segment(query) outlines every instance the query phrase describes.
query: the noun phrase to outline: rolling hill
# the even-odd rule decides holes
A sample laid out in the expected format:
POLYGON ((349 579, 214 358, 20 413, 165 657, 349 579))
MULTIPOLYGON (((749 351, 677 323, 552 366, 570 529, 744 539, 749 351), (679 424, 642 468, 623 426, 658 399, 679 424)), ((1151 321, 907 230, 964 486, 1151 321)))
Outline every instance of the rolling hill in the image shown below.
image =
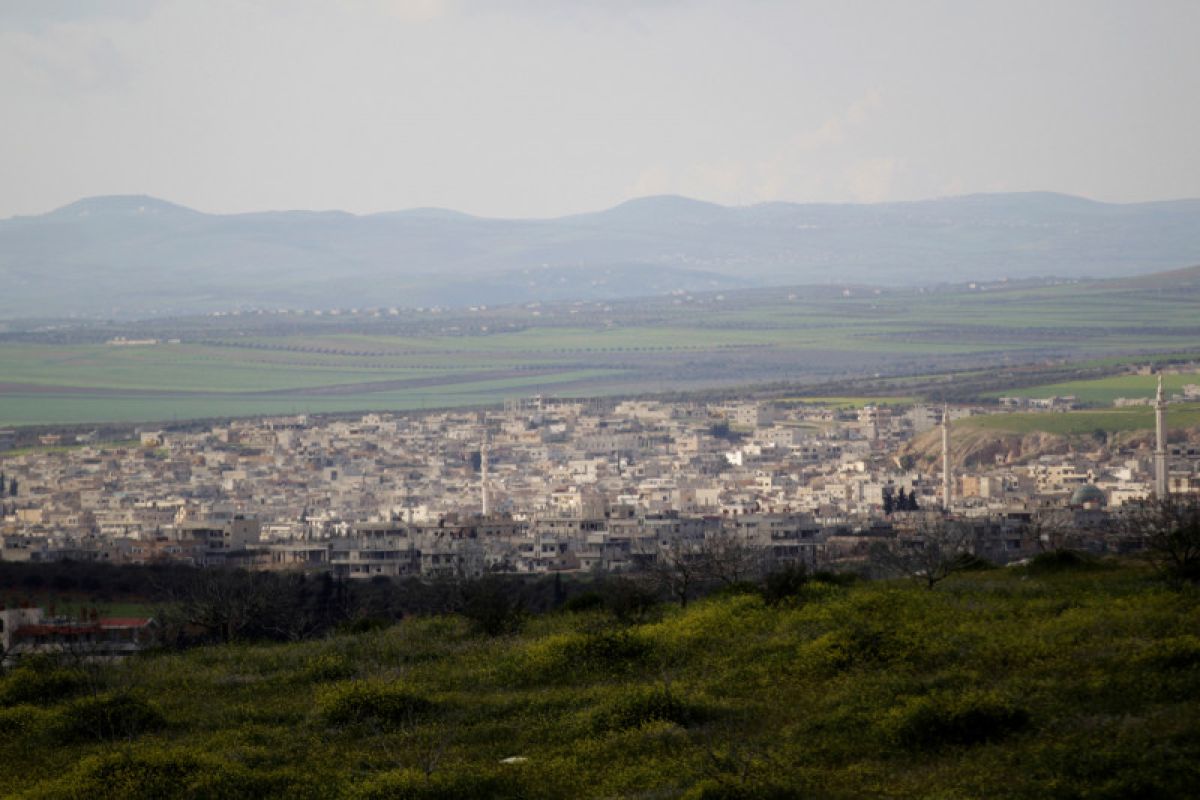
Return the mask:
POLYGON ((601 212, 538 220, 485 219, 436 208, 358 216, 338 211, 280 211, 227 215, 206 214, 144 195, 87 198, 43 215, 0 220, 1 317, 137 317, 259 307, 448 306, 569 300, 602 300, 685 291, 849 282, 896 286, 1053 275, 1063 277, 1125 277, 1200 263, 1200 199, 1119 205, 1048 193, 965 196, 918 202, 853 205, 770 203, 744 207, 725 207, 680 197, 642 197, 601 212))

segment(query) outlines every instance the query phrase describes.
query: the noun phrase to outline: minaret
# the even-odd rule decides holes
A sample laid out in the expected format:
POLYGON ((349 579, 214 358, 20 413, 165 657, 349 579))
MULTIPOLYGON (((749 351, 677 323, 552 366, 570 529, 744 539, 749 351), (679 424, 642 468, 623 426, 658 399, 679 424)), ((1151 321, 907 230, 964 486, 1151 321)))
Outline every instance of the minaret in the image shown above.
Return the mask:
POLYGON ((943 472, 943 507, 948 511, 951 507, 953 492, 953 475, 951 469, 950 440, 950 418, 947 404, 943 412, 942 448, 943 472))
POLYGON ((488 479, 488 441, 486 435, 481 446, 481 497, 482 515, 486 517, 489 512, 488 479))
POLYGON ((1160 373, 1158 380, 1155 408, 1156 426, 1156 447, 1154 453, 1155 483, 1155 497, 1159 500, 1166 499, 1168 492, 1168 482, 1165 415, 1166 407, 1162 378, 1160 373))

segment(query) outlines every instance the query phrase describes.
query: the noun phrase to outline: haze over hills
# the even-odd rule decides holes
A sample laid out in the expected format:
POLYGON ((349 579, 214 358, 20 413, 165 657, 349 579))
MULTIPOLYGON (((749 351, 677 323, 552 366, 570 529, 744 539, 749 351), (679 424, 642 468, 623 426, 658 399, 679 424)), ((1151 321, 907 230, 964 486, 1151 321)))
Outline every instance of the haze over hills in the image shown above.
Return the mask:
POLYGON ((743 207, 726 207, 675 196, 639 198, 597 213, 538 220, 485 219, 442 209, 416 209, 359 216, 339 211, 297 211, 212 215, 146 196, 90 197, 43 215, 0 220, 0 271, 5 277, 0 314, 6 318, 78 315, 130 317, 261 307, 311 308, 496 304, 533 301, 612 299, 669 292, 845 282, 906 286, 1007 277, 1125 277, 1200 263, 1200 199, 1112 205, 1051 192, 966 196, 915 202, 856 205, 769 203, 743 207))

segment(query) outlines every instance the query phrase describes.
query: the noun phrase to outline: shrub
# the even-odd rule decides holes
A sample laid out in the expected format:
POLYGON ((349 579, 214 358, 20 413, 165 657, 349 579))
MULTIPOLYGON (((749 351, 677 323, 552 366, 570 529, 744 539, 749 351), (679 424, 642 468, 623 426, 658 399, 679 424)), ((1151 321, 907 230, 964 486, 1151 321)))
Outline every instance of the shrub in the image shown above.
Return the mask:
POLYGON ((779 785, 775 783, 767 783, 740 781, 736 782, 707 779, 693 786, 684 796, 685 800, 793 800, 804 795, 798 793, 796 789, 779 785))
POLYGON ((1060 549, 1037 554, 1029 562, 1026 569, 1030 574, 1052 574, 1071 571, 1083 571, 1096 569, 1101 566, 1099 560, 1092 555, 1072 550, 1060 549))
POLYGON ((723 585, 712 595, 716 597, 730 597, 744 595, 759 595, 762 591, 761 587, 756 583, 748 580, 738 580, 723 585))
POLYGON ((594 591, 587 591, 568 599, 563 605, 563 609, 572 613, 581 613, 600 609, 605 606, 605 597, 598 592, 594 591))
POLYGON ((652 645, 643 638, 624 630, 605 630, 591 633, 581 640, 577 640, 568 651, 567 656, 570 661, 581 662, 595 669, 607 671, 620 671, 632 665, 644 663, 652 652, 652 645))
POLYGON ((777 605, 787 600, 797 598, 801 595, 809 580, 808 571, 802 563, 797 565, 789 565, 779 570, 773 571, 766 576, 761 590, 764 601, 772 605, 777 605))
POLYGON ((190 754, 169 752, 154 749, 140 748, 136 751, 125 750, 93 756, 85 759, 70 773, 34 795, 43 798, 87 798, 91 800, 158 800, 162 798, 181 796, 187 783, 203 766, 199 759, 190 754))
POLYGON ((830 570, 819 570, 813 573, 812 578, 814 581, 840 587, 848 587, 854 584, 859 580, 859 576, 855 573, 851 572, 842 572, 830 570))
POLYGON ((1200 638, 1192 635, 1184 635, 1165 639, 1156 642, 1148 648, 1140 655, 1139 660, 1153 666, 1173 670, 1186 670, 1200 667, 1200 638))
POLYGON ((518 672, 513 677, 520 682, 561 682, 566 678, 617 676, 629 673, 649 661, 654 649, 652 641, 634 631, 606 629, 587 633, 565 633, 542 638, 528 645, 512 665, 518 672))
POLYGON ((0 707, 22 704, 50 705, 76 695, 86 690, 88 686, 87 676, 79 670, 60 668, 47 664, 29 664, 14 669, 0 681, 0 707))
POLYGON ((401 726, 431 711, 434 706, 431 702, 397 683, 376 679, 341 682, 318 690, 316 700, 316 712, 326 724, 336 727, 364 724, 392 727, 401 726))
POLYGON ((993 562, 972 553, 964 553, 957 558, 953 566, 953 570, 957 572, 986 571, 998 568, 993 562))
POLYGON ((21 740, 26 740, 40 733, 44 730, 47 718, 53 713, 30 705, 18 706, 0 709, 0 740, 16 741, 21 740))
POLYGON ((672 723, 685 727, 699 723, 708 716, 703 708, 695 704, 686 702, 664 687, 643 688, 626 692, 613 701, 600 708, 593 718, 593 727, 600 732, 636 728, 646 723, 659 721, 672 723))
POLYGON ((510 586, 503 580, 494 576, 488 576, 465 585, 463 593, 462 615, 468 619, 476 632, 492 637, 517 633, 524 624, 526 613, 524 603, 515 592, 515 587, 510 586))
POLYGON ((351 634, 362 634, 374 632, 387 629, 393 624, 392 620, 383 617, 367 616, 360 616, 351 621, 346 622, 338 626, 339 632, 351 634))
POLYGON ((620 622, 629 624, 645 621, 659 605, 659 596, 656 590, 635 580, 624 577, 618 577, 606 581, 603 591, 608 609, 620 622))
POLYGON ((827 633, 813 641, 809 649, 831 670, 837 672, 853 668, 875 668, 888 664, 896 654, 897 647, 892 634, 879 627, 852 620, 847 626, 827 633))
POLYGON ((167 721, 156 707, 145 701, 125 693, 114 693, 78 699, 60 711, 55 733, 59 741, 72 742, 95 740, 110 741, 133 737, 165 727, 167 721))
POLYGON ((531 794, 519 779, 518 772, 511 770, 481 770, 477 768, 471 771, 459 770, 438 771, 428 775, 418 770, 406 769, 384 773, 369 780, 349 793, 349 800, 461 800, 465 798, 490 798, 497 800, 528 798, 531 794))
POLYGON ((351 660, 341 653, 322 653, 306 660, 302 675, 308 682, 323 682, 343 680, 353 677, 355 673, 355 667, 351 660))
POLYGON ((1025 728, 1029 722, 1028 711, 994 695, 972 693, 958 696, 940 695, 917 698, 893 710, 884 721, 890 739, 908 750, 931 750, 946 746, 968 746, 998 740, 1025 728))
POLYGON ((301 800, 308 797, 317 800, 333 795, 336 790, 327 776, 317 776, 311 771, 288 769, 257 770, 248 768, 237 763, 224 762, 205 765, 204 769, 193 776, 185 792, 178 792, 190 798, 212 798, 222 800, 262 800, 266 798, 285 798, 289 800, 301 800))
POLYGON ((328 797, 336 793, 335 786, 320 784, 298 770, 252 770, 238 763, 187 752, 140 746, 83 759, 69 774, 41 787, 30 796, 44 800, 80 800, 159 800, 170 797, 209 798, 224 800, 262 800, 266 798, 287 798, 293 800, 328 797))

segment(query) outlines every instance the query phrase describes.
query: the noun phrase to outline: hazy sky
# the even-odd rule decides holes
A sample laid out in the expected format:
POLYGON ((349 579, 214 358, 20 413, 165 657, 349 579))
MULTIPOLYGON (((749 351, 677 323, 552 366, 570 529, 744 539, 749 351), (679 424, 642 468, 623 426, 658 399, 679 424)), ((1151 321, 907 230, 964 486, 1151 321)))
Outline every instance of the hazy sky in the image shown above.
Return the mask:
POLYGON ((0 217, 45 211, 90 194, 147 193, 210 212, 292 208, 342 208, 356 213, 434 205, 490 216, 548 216, 597 209, 645 194, 677 193, 732 205, 767 201, 882 201, 974 192, 1046 189, 1123 202, 1200 195, 1200 2, 1068 0, 821 2, 622 0, 0 0, 0 217))

